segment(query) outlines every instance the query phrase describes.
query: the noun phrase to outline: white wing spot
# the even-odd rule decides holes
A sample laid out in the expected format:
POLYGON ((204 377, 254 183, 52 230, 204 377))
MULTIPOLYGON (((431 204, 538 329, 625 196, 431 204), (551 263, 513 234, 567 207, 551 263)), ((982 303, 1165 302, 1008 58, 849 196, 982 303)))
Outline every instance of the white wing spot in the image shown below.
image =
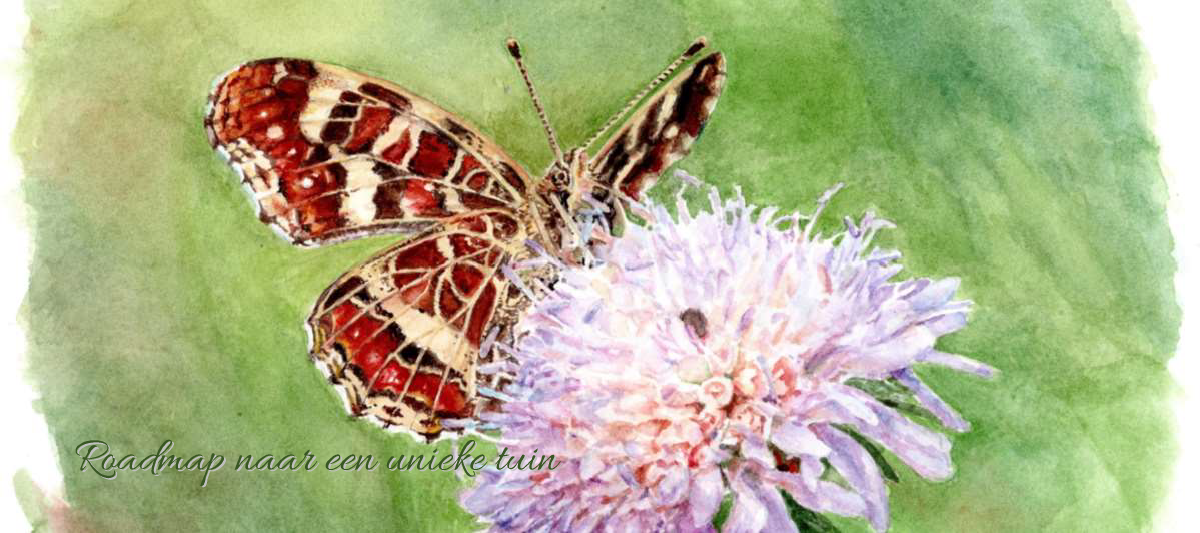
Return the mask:
MULTIPOLYGON (((267 130, 266 134, 269 139, 273 140, 277 140, 283 137, 283 128, 278 125, 271 125, 267 130)), ((265 116, 265 111, 262 115, 265 116)))
POLYGON ((288 73, 283 63, 280 62, 275 64, 275 70, 273 78, 273 83, 278 83, 282 78, 286 77, 288 73))
POLYGON ((307 189, 312 187, 314 183, 313 179, 310 177, 306 177, 301 180, 300 184, 303 188, 307 189))
POLYGON ((444 204, 447 209, 453 212, 463 210, 464 208, 459 198, 458 192, 453 189, 448 189, 444 191, 444 204))
POLYGON ((377 208, 373 200, 377 189, 382 179, 380 175, 374 172, 372 160, 368 158, 353 158, 343 163, 346 173, 346 189, 350 193, 341 209, 341 213, 354 224, 367 224, 375 220, 377 208))
POLYGON ((450 259, 455 257, 455 253, 448 237, 443 236, 437 239, 436 244, 438 251, 442 254, 445 259, 450 259))

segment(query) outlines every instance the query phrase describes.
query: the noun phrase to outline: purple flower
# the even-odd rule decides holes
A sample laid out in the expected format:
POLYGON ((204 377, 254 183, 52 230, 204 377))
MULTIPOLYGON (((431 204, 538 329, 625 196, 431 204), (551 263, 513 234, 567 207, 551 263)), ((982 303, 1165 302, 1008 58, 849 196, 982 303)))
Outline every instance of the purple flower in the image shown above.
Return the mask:
POLYGON ((796 531, 779 489, 810 510, 866 518, 876 531, 889 528, 887 488, 872 455, 848 429, 883 446, 924 477, 938 481, 953 475, 948 438, 912 421, 854 384, 881 381, 903 389, 951 430, 965 431, 969 424, 924 384, 911 369, 922 361, 988 377, 995 371, 985 364, 934 349, 937 338, 964 327, 970 302, 953 300, 957 279, 892 281, 900 271, 899 254, 870 247, 875 231, 892 225, 869 214, 829 238, 812 233, 814 217, 776 216, 777 209, 748 206, 739 194, 725 202, 711 192, 711 211, 693 214, 680 199, 676 219, 660 205, 645 205, 646 226, 630 225, 624 235, 598 251, 600 267, 570 270, 521 322, 514 381, 503 392, 511 398, 500 411, 485 416, 501 430, 501 443, 513 453, 553 454, 563 464, 555 470, 489 470, 461 497, 464 506, 499 530, 613 531, 654 530, 709 531, 724 498, 733 497, 724 531, 796 531))

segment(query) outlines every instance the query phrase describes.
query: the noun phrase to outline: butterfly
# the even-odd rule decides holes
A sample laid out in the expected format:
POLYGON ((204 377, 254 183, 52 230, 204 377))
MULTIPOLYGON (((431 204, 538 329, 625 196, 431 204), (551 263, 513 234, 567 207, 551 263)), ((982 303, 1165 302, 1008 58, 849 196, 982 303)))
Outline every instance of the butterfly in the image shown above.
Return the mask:
MULTIPOLYGON (((510 39, 507 43, 555 157, 541 179, 535 179, 490 139, 462 119, 399 85, 336 66, 302 59, 274 58, 246 62, 216 80, 203 122, 212 147, 237 171, 262 220, 294 245, 309 247, 383 234, 407 236, 342 275, 319 296, 307 320, 311 358, 341 392, 350 414, 371 419, 388 428, 406 430, 430 441, 471 427, 479 411, 497 403, 500 374, 482 376, 480 367, 500 360, 495 339, 506 337, 531 299, 519 276, 505 275, 509 264, 530 258, 535 247, 559 265, 583 265, 596 241, 581 222, 592 220, 609 229, 625 224, 626 203, 635 202, 669 165, 686 155, 712 113, 725 81, 723 54, 713 52, 672 75, 707 46, 701 37, 578 148, 563 153, 525 66, 518 43, 510 39), (639 103, 639 107, 590 158, 587 149, 639 103)), ((534 268, 526 276, 547 276, 534 268)))

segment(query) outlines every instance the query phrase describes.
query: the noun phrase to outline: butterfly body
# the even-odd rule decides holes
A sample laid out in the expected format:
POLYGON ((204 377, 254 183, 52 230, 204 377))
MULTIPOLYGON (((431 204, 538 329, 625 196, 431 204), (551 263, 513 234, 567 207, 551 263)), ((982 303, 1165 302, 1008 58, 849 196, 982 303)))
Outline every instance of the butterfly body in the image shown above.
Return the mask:
POLYGON ((476 369, 499 358, 493 343, 506 337, 528 302, 528 286, 552 281, 555 268, 542 264, 505 276, 506 267, 535 255, 527 243, 535 243, 562 264, 581 264, 591 237, 581 234, 579 221, 589 217, 619 224, 622 199, 634 199, 668 165, 684 155, 710 113, 724 81, 723 59, 718 52, 706 57, 649 102, 590 160, 585 149, 572 150, 554 162, 541 179, 535 180, 491 140, 465 121, 395 84, 331 65, 298 59, 276 58, 247 62, 219 78, 210 96, 205 126, 211 144, 240 175, 262 221, 298 246, 320 246, 370 235, 393 234, 408 237, 341 275, 318 299, 307 322, 311 356, 343 394, 350 413, 430 438, 466 426, 489 401, 480 392, 500 385, 482 380, 476 369))

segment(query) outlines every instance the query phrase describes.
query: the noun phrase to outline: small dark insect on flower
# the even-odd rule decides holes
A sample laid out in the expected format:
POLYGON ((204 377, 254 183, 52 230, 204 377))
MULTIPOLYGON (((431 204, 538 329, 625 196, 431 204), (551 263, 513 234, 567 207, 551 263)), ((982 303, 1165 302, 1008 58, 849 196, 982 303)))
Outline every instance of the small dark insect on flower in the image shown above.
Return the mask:
POLYGON ((704 314, 696 308, 687 308, 679 317, 689 329, 700 339, 704 339, 707 334, 707 320, 704 314))

